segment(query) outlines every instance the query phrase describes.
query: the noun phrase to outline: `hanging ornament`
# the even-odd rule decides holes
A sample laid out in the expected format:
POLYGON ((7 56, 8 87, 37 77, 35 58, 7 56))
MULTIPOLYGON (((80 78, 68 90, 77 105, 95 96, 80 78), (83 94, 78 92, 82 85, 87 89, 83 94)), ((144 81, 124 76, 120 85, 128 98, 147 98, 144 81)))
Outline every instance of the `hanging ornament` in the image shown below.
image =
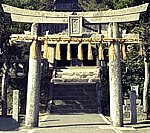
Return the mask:
POLYGON ((70 42, 68 42, 67 49, 67 60, 71 60, 71 47, 70 42))
POLYGON ((109 58, 112 60, 116 59, 115 58, 115 53, 114 44, 112 43, 110 43, 109 48, 109 58))
POLYGON ((100 60, 104 60, 104 57, 102 44, 100 44, 99 47, 98 51, 99 59, 100 60))
POLYGON ((126 50, 125 45, 125 43, 123 43, 122 46, 122 54, 123 60, 127 60, 126 50))
POLYGON ((48 48, 48 51, 47 56, 48 62, 52 63, 53 65, 54 61, 54 50, 55 50, 54 46, 50 45, 48 48))
POLYGON ((92 48, 91 43, 92 42, 89 42, 88 47, 88 60, 93 60, 92 48))
POLYGON ((31 47, 30 47, 32 52, 31 57, 34 59, 38 57, 36 56, 38 56, 36 52, 37 52, 36 46, 37 47, 36 45, 38 45, 37 42, 37 40, 33 40, 31 47))
POLYGON ((44 49, 43 58, 46 58, 47 60, 48 48, 48 42, 47 38, 44 42, 44 49))
POLYGON ((83 53, 82 46, 82 42, 80 42, 78 46, 78 58, 79 60, 83 60, 83 53))
POLYGON ((55 56, 56 60, 61 60, 60 45, 59 41, 58 43, 57 41, 56 48, 56 55, 55 56))

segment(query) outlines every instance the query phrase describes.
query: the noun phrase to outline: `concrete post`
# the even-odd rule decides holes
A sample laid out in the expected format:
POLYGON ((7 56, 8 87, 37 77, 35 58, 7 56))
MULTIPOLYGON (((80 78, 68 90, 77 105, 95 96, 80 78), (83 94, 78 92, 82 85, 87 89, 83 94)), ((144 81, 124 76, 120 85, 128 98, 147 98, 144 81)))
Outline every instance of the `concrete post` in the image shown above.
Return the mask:
POLYGON ((144 58, 145 72, 145 78, 144 83, 143 96, 143 108, 144 112, 148 114, 148 95, 149 81, 150 81, 149 76, 150 78, 149 67, 148 62, 145 60, 147 60, 145 56, 144 58))
MULTIPOLYGON (((122 92, 121 75, 121 69, 120 52, 120 45, 116 42, 114 42, 113 47, 113 51, 109 51, 109 52, 113 52, 108 55, 113 54, 112 56, 109 56, 109 77, 110 95, 110 114, 112 121, 112 125, 116 127, 120 127, 123 126, 123 113, 122 96, 122 92)), ((113 32, 113 38, 115 39, 117 38, 119 33, 118 32, 118 25, 117 23, 113 23, 113 25, 108 28, 110 33, 107 34, 111 35, 108 37, 112 37, 111 36, 113 32)))
POLYGON ((137 122, 137 115, 136 102, 136 91, 131 91, 130 94, 130 116, 131 124, 136 124, 137 122))
POLYGON ((96 90, 97 94, 98 108, 98 113, 102 113, 101 102, 101 89, 100 91, 101 87, 100 89, 100 83, 98 82, 96 82, 96 90))
POLYGON ((49 86, 49 94, 48 92, 49 96, 49 100, 48 102, 47 113, 49 113, 50 115, 52 106, 53 100, 52 102, 53 98, 52 100, 53 94, 53 90, 54 86, 53 83, 50 83, 49 86))
POLYGON ((19 90, 13 90, 13 114, 12 118, 17 122, 19 122, 19 90))
POLYGON ((38 24, 33 23, 31 29, 31 33, 34 38, 34 39, 30 47, 30 55, 29 64, 28 81, 27 99, 26 113, 25 126, 30 128, 34 127, 38 127, 39 115, 39 108, 40 86, 41 74, 40 76, 41 64, 41 46, 38 42, 37 40, 38 28, 38 24))
POLYGON ((2 82, 2 94, 1 99, 2 97, 2 104, 1 102, 2 106, 2 116, 5 117, 7 116, 7 70, 5 70, 3 71, 2 82))

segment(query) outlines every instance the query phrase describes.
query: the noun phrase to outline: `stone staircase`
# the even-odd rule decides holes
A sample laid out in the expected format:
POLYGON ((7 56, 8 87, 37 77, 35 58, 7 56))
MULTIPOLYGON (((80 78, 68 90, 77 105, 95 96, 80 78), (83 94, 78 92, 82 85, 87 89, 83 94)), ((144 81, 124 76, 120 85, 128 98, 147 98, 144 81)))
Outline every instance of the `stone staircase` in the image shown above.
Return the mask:
POLYGON ((96 87, 94 83, 59 83, 53 85, 53 96, 52 100, 51 111, 49 111, 53 114, 68 114, 85 113, 98 113, 98 103, 97 98, 96 87))

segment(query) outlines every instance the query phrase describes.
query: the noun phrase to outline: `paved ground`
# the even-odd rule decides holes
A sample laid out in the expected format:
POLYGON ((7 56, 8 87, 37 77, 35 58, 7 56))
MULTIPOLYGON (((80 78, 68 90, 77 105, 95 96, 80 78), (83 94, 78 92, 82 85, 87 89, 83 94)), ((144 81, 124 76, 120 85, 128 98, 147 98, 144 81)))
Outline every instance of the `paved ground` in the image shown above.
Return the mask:
POLYGON ((2 117, 0 120, 0 131, 5 132, 13 131, 14 133, 19 131, 21 133, 115 133, 109 124, 106 123, 100 115, 96 114, 81 114, 77 115, 47 115, 43 116, 40 122, 39 128, 29 129, 24 129, 23 127, 19 128, 22 125, 18 124, 17 124, 10 118, 6 120, 5 121, 2 117), (12 126, 9 126, 10 124, 12 126), (8 124, 9 121, 9 125, 8 124), (17 131, 14 131, 15 130, 17 131))
POLYGON ((30 129, 26 129, 22 126, 24 126, 24 117, 20 117, 20 119, 19 123, 16 123, 11 117, 7 118, 1 118, 0 116, 0 133, 4 133, 2 132, 9 133, 150 133, 150 121, 146 121, 139 123, 135 125, 126 124, 125 127, 117 128, 115 128, 111 126, 103 115, 93 114, 81 114, 77 115, 44 115, 42 116, 40 121, 39 128, 30 129))
POLYGON ((40 126, 40 128, 36 130, 33 129, 33 132, 40 133, 44 130, 44 133, 50 133, 48 132, 55 133, 114 133, 114 132, 111 128, 111 126, 106 123, 98 114, 83 114, 78 115, 54 115, 50 116, 50 115, 45 118, 45 120, 41 121, 40 126))

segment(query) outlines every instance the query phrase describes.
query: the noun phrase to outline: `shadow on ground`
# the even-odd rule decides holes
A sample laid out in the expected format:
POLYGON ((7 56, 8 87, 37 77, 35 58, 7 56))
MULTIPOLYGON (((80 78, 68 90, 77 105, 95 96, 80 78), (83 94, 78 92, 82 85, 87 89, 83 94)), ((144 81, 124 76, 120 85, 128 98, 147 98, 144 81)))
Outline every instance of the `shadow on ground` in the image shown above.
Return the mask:
POLYGON ((103 123, 99 124, 100 123, 95 123, 91 124, 66 124, 62 125, 48 126, 42 126, 39 128, 50 128, 63 127, 74 127, 87 126, 95 126, 106 125, 108 125, 104 123, 103 125, 103 123))
POLYGON ((24 121, 24 118, 22 117, 19 118, 19 122, 17 122, 10 116, 4 117, 0 116, 0 131, 18 131, 20 126, 23 125, 24 121))

